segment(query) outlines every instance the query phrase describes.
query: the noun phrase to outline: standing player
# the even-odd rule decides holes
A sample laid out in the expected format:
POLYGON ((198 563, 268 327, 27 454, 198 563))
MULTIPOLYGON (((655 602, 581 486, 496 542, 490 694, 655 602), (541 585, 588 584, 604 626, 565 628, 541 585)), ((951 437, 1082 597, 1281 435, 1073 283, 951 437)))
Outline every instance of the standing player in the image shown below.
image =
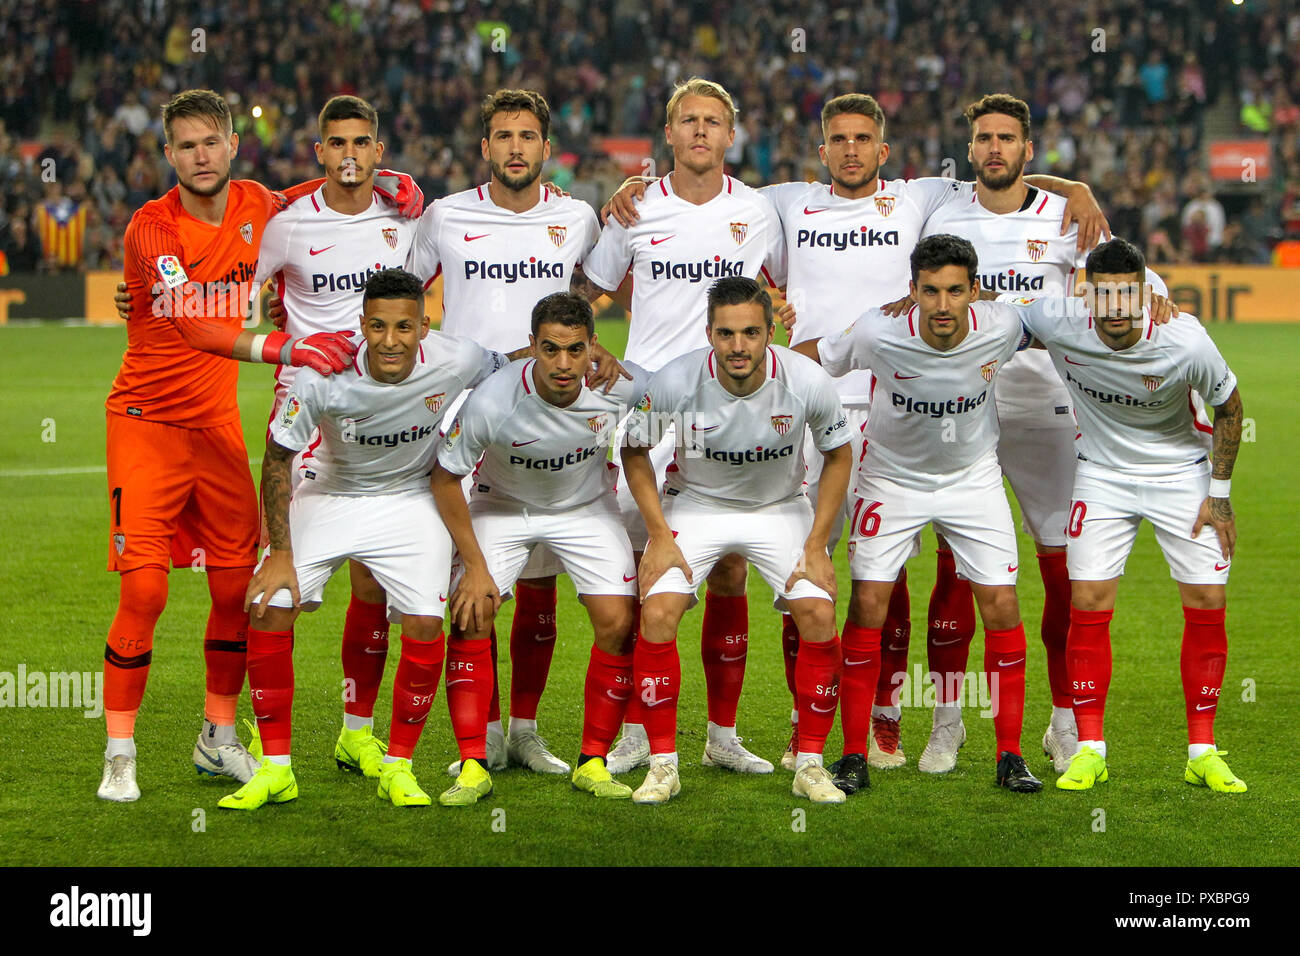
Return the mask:
POLYGON ((649 533, 640 568, 642 625, 634 656, 634 686, 641 700, 652 754, 649 772, 632 798, 639 803, 664 803, 680 791, 676 746, 676 720, 681 668, 676 645, 677 629, 684 612, 696 602, 696 585, 724 555, 735 554, 753 563, 798 624, 801 639, 796 668, 801 734, 793 792, 818 803, 841 803, 846 799, 821 763, 825 739, 833 723, 841 663, 834 608, 835 576, 826 545, 853 467, 848 425, 829 376, 790 350, 772 345, 773 315, 770 296, 752 279, 730 275, 709 288, 707 334, 711 347, 680 356, 655 374, 627 425, 628 445, 621 451, 628 482, 649 533), (678 434, 689 440, 670 468, 662 499, 649 455, 664 417, 678 418, 678 434), (824 492, 815 511, 802 491, 805 469, 802 452, 804 428, 812 429, 823 463, 824 492))
POLYGON ((1103 720, 1111 673, 1110 625, 1121 575, 1142 519, 1149 520, 1179 589, 1184 616, 1181 667, 1189 745, 1184 780, 1223 793, 1245 792, 1247 785, 1228 768, 1216 746, 1213 725, 1226 663, 1226 584, 1237 537, 1229 490, 1242 432, 1242 405, 1235 376, 1198 320, 1185 314, 1167 325, 1155 326, 1147 310, 1143 254, 1127 241, 1114 240, 1097 247, 1087 259, 1088 296, 1064 310, 1043 299, 1029 305, 1022 316, 1027 327, 1048 349, 1052 360, 1071 393, 1079 423, 1076 470, 1068 526, 1068 558, 1072 592, 1068 655, 1073 707, 1079 726, 1080 747, 1056 786, 1081 791, 1108 779, 1103 720), (1190 396, 1194 389, 1216 408, 1211 435, 1199 424, 1190 396))
MULTIPOLYGON (((613 492, 616 470, 605 454, 621 417, 644 391, 648 377, 642 373, 606 392, 584 385, 595 335, 591 308, 583 296, 557 292, 540 300, 532 309, 532 360, 513 363, 477 388, 462 406, 440 452, 432 484, 439 509, 456 544, 463 573, 454 583, 451 644, 476 644, 480 653, 466 655, 474 666, 449 676, 448 699, 466 770, 483 757, 489 685, 475 680, 479 660, 486 664, 487 637, 498 600, 509 596, 532 551, 545 544, 573 579, 593 626, 594 640, 586 677, 582 742, 572 781, 576 788, 603 798, 630 798, 631 788, 613 779, 604 764, 632 690, 631 639, 635 607, 635 565, 613 492), (471 474, 471 499, 467 508, 462 482, 471 474)), ((471 778, 462 790, 468 803, 485 791, 484 780, 471 778)))
MULTIPOLYGON (((469 338, 485 347, 507 352, 527 347, 529 336, 527 319, 536 301, 549 294, 569 290, 597 239, 599 226, 592 208, 584 202, 552 193, 540 183, 541 168, 550 155, 550 109, 544 97, 535 91, 505 89, 488 96, 480 111, 483 133, 480 152, 491 168, 490 182, 439 200, 427 210, 418 227, 407 268, 430 284, 439 273, 443 276, 443 330, 469 338)), ((496 685, 489 710, 487 761, 490 770, 504 768, 508 759, 537 772, 567 773, 570 767, 551 753, 537 731, 537 708, 546 683, 556 639, 556 563, 543 547, 531 559, 516 590, 516 608, 510 636, 511 672, 509 739, 502 728, 496 685)), ((603 384, 617 376, 615 359, 600 347, 592 355, 601 365, 591 384, 603 384)), ((496 661, 495 631, 490 644, 496 661)))
MULTIPOLYGON (((618 288, 629 270, 634 280, 628 345, 626 358, 651 372, 704 344, 700 331, 706 327, 708 284, 722 277, 741 276, 754 279, 763 271, 774 286, 784 284, 785 258, 779 219, 768 200, 724 173, 724 156, 734 139, 736 110, 730 94, 717 83, 694 77, 678 85, 667 103, 665 137, 674 154, 674 170, 651 188, 640 208, 640 220, 628 228, 610 222, 585 264, 586 295, 618 288)), ((703 763, 741 772, 773 772, 772 763, 747 751, 736 732, 736 713, 743 682, 748 643, 748 607, 745 592, 745 561, 725 556, 712 567, 706 599, 701 647, 708 693, 709 721, 703 763)), ((638 697, 629 706, 623 738, 610 754, 610 771, 620 773, 648 763, 651 750, 640 716, 643 707, 638 697)), ((641 514, 624 484, 618 496, 635 552, 643 551, 648 536, 641 514)), ((649 459, 660 484, 673 453, 673 438, 667 435, 649 459)))
POLYGON ((112 520, 109 569, 121 573, 120 599, 105 648, 105 708, 108 742, 99 797, 116 801, 138 800, 134 727, 149 671, 155 624, 166 603, 169 565, 201 561, 206 568, 212 605, 204 640, 207 689, 204 726, 192 755, 198 770, 248 781, 258 764, 235 736, 236 701, 244 680, 247 617, 242 597, 255 561, 259 519, 236 400, 237 360, 312 367, 324 374, 344 368, 353 350, 345 335, 323 332, 300 340, 280 331, 265 336, 241 327, 263 228, 284 199, 252 181, 230 181, 230 167, 239 146, 227 104, 214 92, 188 89, 164 106, 165 156, 176 172, 178 185, 134 214, 125 236, 127 292, 133 303, 126 354, 106 404, 108 477, 112 520))
MULTIPOLYGON (((336 96, 327 102, 319 115, 316 154, 327 175, 320 187, 298 198, 269 222, 260 248, 254 294, 271 278, 286 313, 285 331, 295 334, 355 328, 367 278, 382 269, 402 267, 406 263, 416 224, 375 192, 375 178, 385 147, 378 137, 378 115, 370 104, 355 96, 336 96)), ((339 766, 377 779, 385 745, 373 735, 373 711, 387 659, 389 625, 384 591, 361 562, 348 562, 352 596, 346 613, 341 652, 344 679, 350 691, 344 701, 343 725, 333 753, 339 766)), ((275 398, 269 419, 273 424, 295 379, 297 369, 281 366, 276 373, 275 398)), ((308 442, 291 473, 295 488, 311 462, 315 448, 308 442)))
MULTIPOLYGON (((917 533, 929 522, 950 541, 961 574, 971 583, 985 627, 985 666, 993 699, 997 783, 1017 792, 1038 792, 1042 785, 1029 771, 1019 751, 1024 701, 1025 639, 1015 589, 1017 563, 1015 534, 995 452, 998 430, 990 394, 995 374, 1029 340, 1013 307, 977 301, 977 257, 969 241, 941 234, 923 239, 911 253, 911 295, 916 301, 902 321, 873 308, 837 336, 802 343, 798 350, 819 359, 827 370, 838 375, 855 368, 871 368, 877 390, 856 483, 849 554, 853 586, 846 632, 866 630, 865 641, 877 646, 893 583, 917 533)), ((875 661, 864 665, 873 680, 875 661)), ((959 724, 958 748, 966 738, 959 724)))
POLYGON ((361 326, 365 341, 350 369, 332 378, 307 373, 295 379, 270 430, 263 467, 262 494, 271 548, 248 587, 248 601, 260 599, 249 629, 249 681, 265 755, 261 768, 245 786, 219 801, 222 808, 247 810, 295 799, 299 793, 290 762, 293 624, 299 610, 318 607, 326 582, 345 560, 364 562, 385 590, 389 607, 402 618, 402 650, 394 681, 390 744, 379 774, 378 795, 401 807, 431 804, 412 773, 411 759, 435 695, 443 657, 442 625, 452 556, 452 542, 434 504, 429 483, 446 396, 476 384, 506 363, 505 357, 460 338, 429 331, 421 281, 397 268, 373 274, 364 287, 361 326), (291 501, 290 473, 295 455, 310 443, 317 445, 291 501))

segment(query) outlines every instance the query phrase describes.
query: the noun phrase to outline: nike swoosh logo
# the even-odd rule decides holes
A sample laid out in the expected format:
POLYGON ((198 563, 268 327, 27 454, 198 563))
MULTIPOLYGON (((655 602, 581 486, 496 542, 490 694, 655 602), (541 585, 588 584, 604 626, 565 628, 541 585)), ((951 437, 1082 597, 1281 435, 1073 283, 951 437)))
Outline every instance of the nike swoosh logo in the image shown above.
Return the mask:
POLYGON ((553 634, 551 635, 534 635, 534 641, 540 643, 552 641, 557 637, 553 634))
POLYGON ((1026 661, 1023 657, 1009 662, 998 659, 998 667, 1008 667, 1026 661))
POLYGON ((198 266, 201 263, 206 260, 207 256, 206 255, 191 263, 187 266, 187 270, 192 270, 198 266))
POLYGON ((852 660, 845 659, 843 662, 844 666, 855 666, 870 663, 872 659, 852 660))
POLYGON ((629 583, 635 580, 637 576, 635 573, 631 576, 624 575, 623 578, 624 583, 629 583))
POLYGON ((446 686, 449 687, 461 683, 468 682, 472 682, 472 679, 468 678, 463 678, 448 682, 447 682, 446 686))
POLYGON ((934 646, 944 646, 956 643, 963 639, 960 638, 956 638, 948 641, 937 641, 932 642, 934 646))
POLYGON ((811 708, 815 711, 821 713, 832 713, 835 709, 835 705, 832 704, 829 708, 820 708, 815 702, 811 704, 811 708))
POLYGON ((654 707, 674 699, 675 698, 663 698, 661 699, 657 699, 651 702, 643 701, 644 706, 649 707, 654 707))
POLYGON ((1230 563, 1226 563, 1222 564, 1216 563, 1215 568, 1216 571, 1221 571, 1227 569, 1230 565, 1230 563))
POLYGON ((334 245, 332 245, 318 250, 313 248, 309 248, 309 253, 311 256, 315 256, 334 248, 334 245))
POLYGON ((1079 363, 1071 360, 1069 355, 1064 356, 1064 361, 1068 364, 1084 367, 1091 367, 1086 363, 1079 363))
POLYGON ((742 653, 741 655, 735 656, 720 655, 720 660, 723 662, 733 662, 743 660, 748 656, 742 653))
POLYGON ((376 654, 387 655, 387 649, 377 649, 368 647, 364 647, 364 652, 370 654, 376 654))
POLYGON ((1218 704, 1201 705, 1197 704, 1196 709, 1198 711, 1202 711, 1212 709, 1214 709, 1218 704))
POLYGON ((1089 698, 1081 700, 1076 698, 1072 701, 1074 706, 1080 706, 1084 704, 1090 703, 1096 700, 1096 698, 1089 698))
POLYGON ((520 447, 525 446, 541 440, 539 438, 528 441, 522 442, 512 441, 512 447, 520 447))
POLYGON ((467 232, 464 237, 464 241, 471 242, 488 236, 491 234, 483 234, 476 236, 470 236, 467 232))
POLYGON ((702 427, 692 424, 692 431, 701 432, 705 432, 710 431, 716 429, 720 425, 715 425, 702 427))
POLYGON ((921 377, 920 375, 902 375, 895 371, 894 377, 899 380, 906 380, 915 379, 921 377))
POLYGON ((887 649, 891 651, 897 652, 907 650, 909 646, 897 646, 890 644, 887 649))
POLYGON ((674 235, 658 239, 652 237, 650 243, 652 246, 660 244, 669 240, 675 237, 675 233, 674 235))
POLYGON ((218 767, 223 767, 224 763, 223 759, 218 752, 213 760, 212 756, 208 758, 218 767))
POLYGON ((439 600, 442 602, 446 602, 448 596, 444 593, 440 593, 439 596, 439 600))
POLYGON ((1007 569, 1009 573, 1015 573, 1018 569, 1018 565, 1008 565, 1007 569))
POLYGON ((270 794, 271 797, 278 797, 284 794, 290 789, 290 785, 286 785, 280 789, 280 790, 270 794))
POLYGON ((824 207, 817 209, 809 209, 806 205, 803 211, 805 215, 813 215, 825 211, 828 207, 824 207))
POLYGON ((611 691, 607 689, 606 693, 609 698, 617 702, 622 702, 628 700, 631 694, 627 694, 621 697, 617 696, 611 691))

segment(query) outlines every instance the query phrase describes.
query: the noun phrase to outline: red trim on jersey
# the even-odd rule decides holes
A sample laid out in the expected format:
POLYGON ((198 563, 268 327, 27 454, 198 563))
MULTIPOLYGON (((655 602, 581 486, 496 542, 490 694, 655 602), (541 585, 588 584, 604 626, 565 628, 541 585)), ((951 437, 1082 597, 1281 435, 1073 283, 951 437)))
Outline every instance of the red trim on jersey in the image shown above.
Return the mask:
POLYGON ((1144 339, 1150 340, 1155 332, 1156 326, 1154 322, 1144 312, 1144 316, 1148 323, 1148 329, 1144 339))
POLYGON ((732 181, 731 177, 727 176, 726 179, 726 185, 728 194, 732 193, 732 181))
POLYGON ((362 372, 357 361, 357 354, 354 353, 352 361, 352 365, 358 376, 362 376, 362 372))
POLYGON ((419 360, 421 364, 425 364, 425 358, 422 343, 419 347, 419 360))
POLYGON ((431 287, 433 283, 442 273, 442 267, 440 262, 436 269, 434 275, 425 283, 423 288, 427 291, 431 287))
POLYGON ((710 351, 706 364, 707 369, 712 378, 716 379, 717 377, 714 367, 714 352, 710 351))
POLYGON ((666 177, 664 177, 659 180, 659 184, 662 192, 664 196, 669 196, 666 187, 666 177))
POLYGON ((1213 428, 1204 424, 1199 420, 1196 407, 1192 397, 1192 386, 1188 385, 1188 402, 1189 408, 1192 414, 1192 420, 1195 429, 1204 433, 1213 435, 1213 428))
MULTIPOLYGON (((869 399, 874 401, 874 393, 877 383, 877 379, 874 373, 870 373, 871 381, 869 389, 869 399)), ((865 429, 866 422, 863 422, 862 429, 865 429)))
POLYGON ((542 187, 542 202, 545 203, 549 201, 549 197, 550 191, 544 187, 542 187))
POLYGON ((306 459, 314 458, 314 451, 321 443, 323 436, 318 430, 317 438, 306 447, 303 451, 302 456, 304 466, 306 463, 306 459))
POLYGON ((970 320, 972 329, 977 331, 978 329, 976 313, 973 306, 967 306, 970 314, 970 320))
POLYGON ((777 371, 777 359, 775 351, 769 345, 768 349, 772 362, 772 369, 770 374, 772 378, 775 378, 777 371))
POLYGON ((529 371, 535 363, 535 359, 526 363, 521 373, 521 381, 527 394, 531 395, 532 391, 528 382, 528 375, 529 371))
POLYGON ((917 307, 914 305, 908 312, 909 333, 915 336, 916 334, 915 328, 913 322, 913 315, 917 307))
POLYGON ((764 266, 760 270, 762 274, 771 287, 776 288, 778 287, 773 279, 764 266))
POLYGON ((483 202, 484 198, 483 189, 481 185, 476 187, 479 199, 483 202))
POLYGON ((1045 193, 1042 201, 1038 207, 1035 211, 1035 214, 1040 214, 1047 203, 1049 196, 1045 193))

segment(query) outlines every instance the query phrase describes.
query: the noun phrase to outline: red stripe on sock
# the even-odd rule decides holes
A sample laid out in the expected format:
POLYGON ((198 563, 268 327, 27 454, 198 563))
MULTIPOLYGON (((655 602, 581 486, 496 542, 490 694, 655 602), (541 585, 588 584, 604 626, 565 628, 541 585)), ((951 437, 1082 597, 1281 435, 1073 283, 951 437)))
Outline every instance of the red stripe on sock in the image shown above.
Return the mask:
POLYGON ((1091 611, 1081 610, 1071 606, 1071 623, 1067 644, 1067 657, 1073 706, 1080 740, 1104 740, 1103 731, 1105 707, 1112 671, 1112 658, 1109 627, 1113 614, 1113 610, 1091 611))
POLYGON ((275 632, 263 631, 250 627, 248 631, 247 669, 253 708, 264 753, 269 756, 286 756, 290 754, 292 731, 292 705, 294 693, 293 646, 293 631, 275 632))
POLYGON ((1214 744, 1214 722, 1225 670, 1227 653, 1226 620, 1226 608, 1212 609, 1197 609, 1183 606, 1183 614, 1185 622, 1180 659, 1180 669, 1185 700, 1189 744, 1214 744))
POLYGON ((985 629, 984 669, 988 676, 998 756, 1004 751, 1020 755, 1020 741, 1023 722, 1025 695, 1026 638, 1023 623, 1018 623, 1014 628, 1001 630, 985 629))
POLYGON ((748 644, 748 608, 746 596, 720 596, 706 590, 701 639, 701 655, 706 680, 708 719, 719 726, 735 727, 737 708, 743 685, 748 644))
POLYGON ((555 587, 537 588, 520 581, 515 588, 515 612, 510 635, 511 667, 510 716, 535 721, 540 699, 545 688, 556 643, 556 622, 557 592, 555 587))
POLYGON ((364 718, 371 718, 383 678, 389 646, 389 625, 386 603, 368 603, 353 595, 346 614, 341 651, 343 675, 350 691, 344 702, 344 713, 364 718))
POLYGON ((1049 681, 1054 707, 1071 708, 1072 697, 1068 673, 1067 646, 1070 623, 1070 602, 1071 588, 1066 561, 1066 555, 1064 551, 1044 553, 1037 556, 1045 591, 1044 604, 1041 622, 1041 638, 1046 651, 1049 681))
POLYGON ((388 754, 397 758, 410 759, 424 728, 438 685, 445 652, 444 636, 440 634, 431 642, 416 641, 403 634, 401 638, 401 650, 393 687, 393 703, 388 754))
POLYGON ((939 703, 953 703, 960 699, 961 689, 969 658, 969 650, 976 624, 973 595, 968 582, 957 577, 952 551, 940 550, 938 554, 936 584, 929 603, 927 634, 927 655, 930 672, 940 675, 938 697, 939 703))
POLYGON ((910 610, 910 596, 907 585, 907 573, 904 567, 892 591, 884 624, 881 633, 881 664, 875 694, 875 703, 880 706, 898 706, 902 687, 907 675, 907 660, 911 633, 910 610))
POLYGON ((633 694, 633 655, 612 655, 593 645, 589 659, 584 689, 584 715, 581 754, 606 757, 622 722, 628 700, 633 694))
POLYGON ((842 666, 840 641, 837 635, 828 642, 814 643, 805 639, 801 640, 797 662, 797 679, 799 702, 799 747, 801 752, 820 753, 824 750, 825 740, 833 725, 842 666))
POLYGON ((634 692, 642 702, 642 722, 646 731, 652 754, 676 752, 677 707, 681 681, 680 658, 675 640, 657 644, 648 641, 639 635, 633 656, 634 692))
POLYGON ((881 665, 881 650, 882 632, 881 628, 864 628, 850 621, 845 623, 841 644, 843 667, 840 683, 840 718, 844 741, 842 753, 866 753, 872 706, 875 697, 881 665))
POLYGON ((488 721, 489 704, 495 679, 490 640, 481 639, 471 640, 461 637, 452 637, 447 641, 446 692, 452 727, 457 740, 462 760, 473 759, 483 762, 486 758, 486 729, 488 721))

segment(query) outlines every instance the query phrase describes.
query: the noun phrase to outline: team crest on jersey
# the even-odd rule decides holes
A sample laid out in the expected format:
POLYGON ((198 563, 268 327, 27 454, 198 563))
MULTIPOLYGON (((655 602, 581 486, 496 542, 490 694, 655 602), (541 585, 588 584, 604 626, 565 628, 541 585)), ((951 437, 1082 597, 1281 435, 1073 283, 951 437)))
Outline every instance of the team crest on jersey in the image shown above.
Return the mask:
POLYGON ((553 243, 557 248, 562 246, 566 239, 567 227, 560 225, 547 225, 548 236, 553 243))
POLYGON ((169 289, 185 283, 188 279, 182 264, 176 256, 170 255, 159 256, 156 262, 156 267, 163 284, 169 289))
POLYGON ((1040 261, 1046 252, 1048 244, 1047 240, 1042 240, 1030 239, 1026 241, 1027 249, 1027 253, 1031 261, 1036 262, 1040 261))
POLYGON ((779 435, 784 436, 791 430, 793 423, 793 416, 789 414, 771 416, 771 423, 773 428, 779 435))
POLYGON ((398 241, 398 229, 389 227, 382 229, 382 237, 391 249, 396 249, 398 241))
POLYGON ((119 556, 124 553, 125 543, 125 535, 121 533, 114 533, 112 537, 113 545, 116 551, 119 556))
POLYGON ((601 413, 587 418, 587 427, 594 433, 598 433, 605 425, 607 421, 607 413, 601 413))
POLYGON ((299 400, 290 394, 285 404, 281 417, 281 422, 283 426, 288 427, 292 425, 301 408, 299 400))
POLYGON ((253 236, 253 227, 251 221, 248 221, 240 226, 240 234, 245 243, 251 245, 253 236))
POLYGON ((747 223, 741 222, 730 222, 730 228, 731 236, 738 245, 744 242, 747 232, 747 223))
POLYGON ((998 365, 998 360, 993 360, 986 363, 981 366, 981 375, 986 382, 991 381, 998 365))
POLYGON ((1164 376, 1144 375, 1142 377, 1143 383, 1147 390, 1153 392, 1157 390, 1162 384, 1164 380, 1164 376))
POLYGON ((895 198, 890 196, 877 196, 874 201, 878 212, 882 217, 887 217, 892 213, 895 203, 895 198))
POLYGON ((431 413, 435 414, 440 411, 444 403, 446 392, 425 397, 424 402, 431 413))

